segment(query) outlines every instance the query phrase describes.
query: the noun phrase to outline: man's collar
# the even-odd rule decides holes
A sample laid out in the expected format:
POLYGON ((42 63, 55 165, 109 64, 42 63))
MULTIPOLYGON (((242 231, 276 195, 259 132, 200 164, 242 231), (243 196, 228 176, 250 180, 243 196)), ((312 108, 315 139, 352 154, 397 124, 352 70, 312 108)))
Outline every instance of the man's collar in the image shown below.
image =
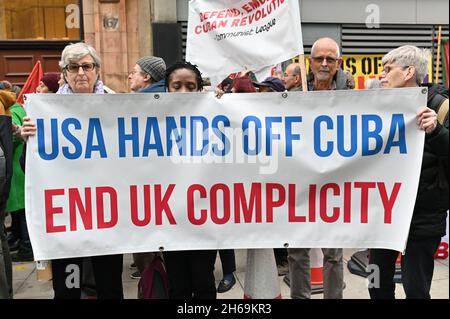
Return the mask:
MULTIPOLYGON (((314 75, 312 72, 310 72, 307 77, 308 89, 310 91, 315 91, 314 78, 315 80, 314 75)), ((337 79, 339 72, 342 72, 339 68, 333 77, 330 90, 337 90, 337 79)))

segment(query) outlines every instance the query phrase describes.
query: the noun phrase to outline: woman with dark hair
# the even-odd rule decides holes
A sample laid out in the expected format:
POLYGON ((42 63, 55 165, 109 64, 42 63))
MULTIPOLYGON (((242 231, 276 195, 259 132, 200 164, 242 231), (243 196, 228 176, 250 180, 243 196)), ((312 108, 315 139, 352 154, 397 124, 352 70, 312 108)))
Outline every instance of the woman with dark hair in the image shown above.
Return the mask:
POLYGON ((195 92, 201 92, 203 89, 203 80, 200 72, 196 66, 188 62, 179 62, 169 67, 166 71, 166 76, 165 81, 168 93, 169 92, 190 93, 195 92))
MULTIPOLYGON (((170 299, 216 299, 216 293, 214 273, 214 267, 216 256, 216 250, 198 250, 190 251, 187 250, 183 251, 169 251, 163 253, 169 279, 170 287, 170 299)), ((166 70, 166 85, 168 92, 188 93, 195 92, 201 92, 203 88, 203 81, 200 72, 195 65, 187 63, 177 63, 166 70)))

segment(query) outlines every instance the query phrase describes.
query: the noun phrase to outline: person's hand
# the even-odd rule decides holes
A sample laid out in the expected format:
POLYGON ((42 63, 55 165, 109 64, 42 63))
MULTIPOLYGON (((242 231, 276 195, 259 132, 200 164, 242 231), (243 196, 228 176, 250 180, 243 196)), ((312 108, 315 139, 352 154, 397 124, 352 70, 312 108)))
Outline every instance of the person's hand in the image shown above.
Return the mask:
POLYGON ((216 88, 214 94, 215 97, 219 99, 225 94, 225 92, 219 88, 216 88))
POLYGON ((437 115, 435 111, 427 107, 422 107, 417 113, 417 123, 420 129, 424 130, 426 134, 429 134, 433 132, 437 126, 437 115))
POLYGON ((12 126, 12 135, 17 138, 21 140, 23 140, 22 135, 21 137, 21 133, 22 127, 13 123, 12 126))
POLYGON ((249 77, 249 75, 251 71, 252 70, 243 70, 245 71, 241 71, 239 75, 239 77, 249 77))
POLYGON ((24 117, 23 119, 23 123, 21 132, 21 136, 23 140, 27 141, 29 136, 34 136, 36 132, 36 125, 34 121, 30 118, 28 117, 24 117))
POLYGON ((17 132, 20 132, 21 128, 21 127, 13 123, 12 124, 12 131, 13 135, 17 134, 17 132))

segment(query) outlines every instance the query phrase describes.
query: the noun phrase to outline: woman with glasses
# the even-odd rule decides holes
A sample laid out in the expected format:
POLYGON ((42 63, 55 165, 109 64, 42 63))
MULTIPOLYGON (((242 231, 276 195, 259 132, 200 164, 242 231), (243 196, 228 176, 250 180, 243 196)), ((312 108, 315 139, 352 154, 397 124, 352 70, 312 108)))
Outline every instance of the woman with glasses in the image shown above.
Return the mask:
MULTIPOLYGON (((100 74, 101 60, 96 51, 92 46, 84 43, 77 43, 66 46, 62 53, 61 60, 59 64, 66 82, 59 90, 56 94, 91 93, 100 94, 104 94, 103 84, 100 78, 100 74)), ((123 294, 122 279, 123 255, 108 255, 104 256, 95 256, 91 257, 97 292, 98 299, 123 299, 123 294)), ((52 260, 54 299, 81 299, 81 286, 70 287, 65 283, 75 279, 80 283, 83 276, 83 262, 84 258, 68 258, 66 259, 52 260), (78 275, 81 278, 73 278, 78 275), (72 269, 69 273, 67 269, 72 269), (75 272, 73 269, 80 270, 75 272)), ((22 131, 22 136, 25 140, 30 136, 35 135, 36 130, 36 126, 33 120, 25 116, 22 131)))

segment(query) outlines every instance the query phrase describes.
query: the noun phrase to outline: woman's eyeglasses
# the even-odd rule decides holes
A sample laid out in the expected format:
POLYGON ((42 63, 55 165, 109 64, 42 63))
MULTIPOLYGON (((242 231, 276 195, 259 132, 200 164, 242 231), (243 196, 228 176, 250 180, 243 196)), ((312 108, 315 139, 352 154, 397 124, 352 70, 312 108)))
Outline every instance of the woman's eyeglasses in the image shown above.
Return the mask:
POLYGON ((94 70, 94 68, 98 65, 95 63, 84 63, 80 64, 70 63, 72 64, 68 64, 65 68, 68 72, 73 73, 78 73, 80 67, 82 68, 84 72, 89 72, 94 70))

